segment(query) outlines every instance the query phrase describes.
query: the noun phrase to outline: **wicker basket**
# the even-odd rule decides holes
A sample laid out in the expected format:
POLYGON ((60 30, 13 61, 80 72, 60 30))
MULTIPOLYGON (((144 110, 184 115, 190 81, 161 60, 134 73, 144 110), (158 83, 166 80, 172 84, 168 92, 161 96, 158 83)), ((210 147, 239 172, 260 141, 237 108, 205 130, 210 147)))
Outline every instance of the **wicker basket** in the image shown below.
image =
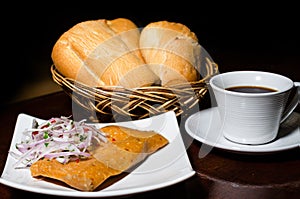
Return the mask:
POLYGON ((142 119, 168 111, 174 111, 178 117, 186 115, 189 110, 198 105, 204 97, 208 90, 207 83, 212 76, 218 73, 218 65, 207 58, 200 80, 193 82, 175 85, 171 87, 153 86, 143 87, 132 89, 126 89, 122 87, 112 86, 106 86, 93 88, 80 83, 72 79, 64 77, 55 67, 55 65, 50 66, 53 80, 70 96, 75 103, 92 113, 89 119, 98 122, 106 122, 130 120, 142 119))

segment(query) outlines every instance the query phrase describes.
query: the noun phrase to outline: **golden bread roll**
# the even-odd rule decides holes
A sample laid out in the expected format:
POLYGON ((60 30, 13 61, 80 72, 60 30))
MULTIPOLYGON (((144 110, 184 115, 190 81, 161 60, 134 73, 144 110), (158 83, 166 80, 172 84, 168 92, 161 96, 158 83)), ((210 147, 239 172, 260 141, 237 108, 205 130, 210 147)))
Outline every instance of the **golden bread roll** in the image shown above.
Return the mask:
POLYGON ((199 72, 197 71, 200 63, 200 46, 197 38, 194 32, 193 32, 186 26, 180 23, 165 21, 151 22, 143 28, 140 37, 140 48, 145 61, 151 69, 160 78, 162 86, 169 86, 174 84, 195 81, 199 78, 199 72))
POLYGON ((112 20, 108 20, 104 19, 84 21, 73 26, 69 30, 62 34, 53 47, 51 56, 54 64, 58 71, 67 78, 71 78, 92 87, 107 85, 112 86, 120 85, 126 88, 131 88, 149 85, 156 83, 159 79, 145 64, 139 48, 139 43, 140 31, 131 20, 123 18, 119 18, 112 20))
POLYGON ((73 161, 63 164, 54 159, 51 160, 47 159, 41 159, 31 165, 30 169, 32 177, 45 177, 63 182, 76 189, 83 191, 93 191, 103 183, 107 179, 112 176, 115 176, 126 171, 131 173, 130 169, 137 164, 143 161, 147 156, 152 154, 169 143, 167 139, 163 136, 154 131, 144 131, 136 130, 131 128, 114 125, 110 125, 99 129, 106 134, 108 142, 100 144, 89 151, 92 156, 85 160, 73 161))

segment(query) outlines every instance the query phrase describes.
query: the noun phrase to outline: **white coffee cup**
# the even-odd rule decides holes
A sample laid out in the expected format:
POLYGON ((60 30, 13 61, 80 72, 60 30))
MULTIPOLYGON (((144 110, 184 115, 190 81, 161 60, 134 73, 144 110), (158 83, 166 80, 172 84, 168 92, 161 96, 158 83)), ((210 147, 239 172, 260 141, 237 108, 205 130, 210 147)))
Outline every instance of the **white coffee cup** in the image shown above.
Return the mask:
POLYGON ((280 123, 287 118, 297 105, 299 100, 297 91, 288 109, 287 106, 287 102, 292 89, 300 86, 300 82, 294 82, 290 79, 282 75, 269 72, 259 71, 233 71, 231 72, 221 73, 214 76, 210 79, 209 85, 210 85, 216 100, 222 124, 222 131, 225 138, 234 142, 245 144, 265 144, 275 139, 279 129, 280 123), (263 93, 251 93, 257 86, 259 90, 263 89, 263 93), (233 91, 228 88, 238 87, 234 89, 241 89, 244 91, 233 91))

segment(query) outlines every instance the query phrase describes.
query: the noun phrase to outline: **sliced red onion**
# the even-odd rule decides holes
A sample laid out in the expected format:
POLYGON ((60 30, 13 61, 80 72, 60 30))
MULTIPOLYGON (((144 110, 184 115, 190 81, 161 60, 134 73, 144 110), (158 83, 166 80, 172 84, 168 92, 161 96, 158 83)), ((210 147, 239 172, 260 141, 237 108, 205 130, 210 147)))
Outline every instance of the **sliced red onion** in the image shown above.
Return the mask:
POLYGON ((91 156, 87 151, 93 140, 97 142, 107 142, 105 134, 97 129, 96 127, 90 124, 85 124, 86 120, 82 120, 77 122, 67 117, 61 116, 52 118, 40 124, 38 124, 36 120, 33 121, 32 128, 27 129, 23 132, 24 138, 21 142, 16 144, 16 148, 21 154, 20 156, 14 152, 9 153, 18 160, 15 165, 17 168, 19 164, 23 164, 27 167, 42 158, 47 158, 51 159, 55 158, 58 162, 64 163, 75 160, 79 158, 85 158, 91 156))

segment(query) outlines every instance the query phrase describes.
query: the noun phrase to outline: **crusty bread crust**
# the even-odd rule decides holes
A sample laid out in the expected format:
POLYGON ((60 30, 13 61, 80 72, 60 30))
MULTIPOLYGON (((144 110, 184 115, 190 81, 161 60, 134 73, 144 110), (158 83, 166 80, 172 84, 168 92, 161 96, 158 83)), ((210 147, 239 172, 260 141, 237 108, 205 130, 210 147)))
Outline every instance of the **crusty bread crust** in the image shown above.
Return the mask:
POLYGON ((51 56, 55 66, 65 77, 70 78, 93 87, 102 86, 121 86, 127 88, 135 88, 157 84, 164 86, 170 86, 176 84, 197 81, 200 77, 200 47, 196 34, 183 24, 174 22, 164 21, 159 21, 150 23, 141 30, 130 20, 125 18, 119 18, 112 20, 103 19, 85 21, 75 25, 63 34, 54 45, 51 56))
POLYGON ((198 67, 199 69, 200 46, 196 34, 193 32, 186 26, 180 23, 165 21, 159 21, 157 22, 153 22, 144 27, 141 32, 140 41, 140 48, 143 56, 146 62, 154 73, 160 77, 162 86, 166 86, 181 83, 195 81, 199 78, 198 67))
POLYGON ((104 19, 84 21, 73 26, 58 39, 53 48, 51 56, 55 66, 64 76, 68 77, 90 86, 117 85, 129 88, 137 87, 154 84, 159 81, 158 77, 146 66, 139 49, 139 41, 140 31, 133 22, 128 19, 120 18, 109 20, 104 19), (128 75, 129 72, 133 73, 132 70, 137 70, 143 74, 134 76, 128 75))

